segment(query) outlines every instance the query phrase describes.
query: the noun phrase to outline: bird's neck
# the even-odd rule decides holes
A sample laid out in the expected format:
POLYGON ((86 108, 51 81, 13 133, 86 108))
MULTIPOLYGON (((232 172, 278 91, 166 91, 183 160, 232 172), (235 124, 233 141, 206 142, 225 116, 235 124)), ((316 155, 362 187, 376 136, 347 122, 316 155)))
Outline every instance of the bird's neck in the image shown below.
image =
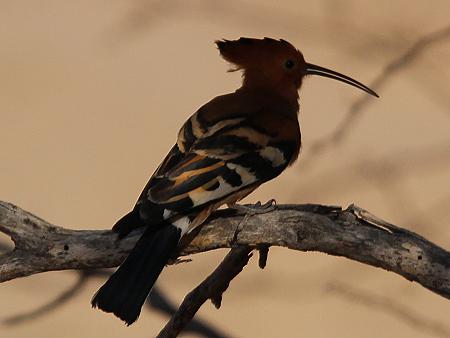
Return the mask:
POLYGON ((297 89, 293 86, 282 86, 270 84, 258 83, 254 83, 244 80, 243 85, 238 91, 239 92, 249 94, 255 96, 259 98, 263 101, 269 101, 273 103, 277 102, 277 101, 284 105, 286 104, 289 105, 291 111, 297 114, 299 110, 299 105, 298 101, 299 97, 297 89))

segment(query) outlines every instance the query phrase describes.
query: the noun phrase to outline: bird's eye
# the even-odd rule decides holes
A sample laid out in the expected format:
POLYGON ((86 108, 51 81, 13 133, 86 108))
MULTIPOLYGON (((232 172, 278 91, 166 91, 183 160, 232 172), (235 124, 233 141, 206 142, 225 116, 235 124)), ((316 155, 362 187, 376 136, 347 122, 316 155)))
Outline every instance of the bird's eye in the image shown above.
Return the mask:
POLYGON ((285 68, 290 69, 291 69, 295 66, 295 62, 293 60, 289 59, 290 60, 285 61, 285 68))

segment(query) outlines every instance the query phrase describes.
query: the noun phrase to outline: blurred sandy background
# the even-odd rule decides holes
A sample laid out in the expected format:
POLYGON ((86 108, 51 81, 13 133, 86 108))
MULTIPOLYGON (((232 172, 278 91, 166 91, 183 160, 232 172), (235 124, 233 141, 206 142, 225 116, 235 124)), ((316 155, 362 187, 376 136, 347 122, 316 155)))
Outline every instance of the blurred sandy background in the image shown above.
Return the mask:
MULTIPOLYGON (((237 73, 229 74, 213 43, 214 39, 244 36, 284 38, 300 48, 308 61, 340 71, 368 84, 377 77, 385 65, 402 55, 418 38, 449 26, 450 3, 445 0, 351 1, 337 0, 272 2, 268 1, 15 1, 0 1, 0 199, 14 203, 56 224, 77 229, 107 228, 132 207, 147 179, 171 146, 183 121, 211 97, 235 90, 241 81, 237 73)), ((450 249, 450 207, 450 38, 431 44, 384 85, 380 100, 371 100, 337 147, 330 147, 313 157, 311 146, 333 132, 353 102, 365 94, 335 81, 314 77, 306 80, 301 92, 301 121, 304 148, 299 162, 276 181, 265 185, 246 200, 251 202, 276 198, 279 203, 320 203, 346 206, 354 202, 384 219, 418 232, 446 249, 450 249)), ((231 337, 450 337, 450 302, 394 274, 341 258, 272 248, 266 270, 258 270, 255 258, 231 285, 218 312, 208 302, 198 316, 231 337), (356 296, 329 287, 337 284, 356 296)), ((152 337, 168 318, 145 309, 138 323, 128 328, 111 316, 91 309, 89 301, 103 279, 92 279, 70 302, 47 315, 15 326, 0 324, 0 337, 152 337)), ((78 275, 69 271, 43 274, 0 284, 0 320, 42 306, 75 283, 78 275)), ((176 303, 217 265, 225 251, 193 256, 193 263, 166 268, 157 285, 176 303)))

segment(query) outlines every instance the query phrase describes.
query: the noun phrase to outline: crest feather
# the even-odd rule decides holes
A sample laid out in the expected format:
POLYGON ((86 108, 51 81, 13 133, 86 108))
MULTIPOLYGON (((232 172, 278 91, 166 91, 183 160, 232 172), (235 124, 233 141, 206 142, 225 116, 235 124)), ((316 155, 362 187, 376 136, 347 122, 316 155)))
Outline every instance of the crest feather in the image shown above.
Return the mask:
POLYGON ((252 64, 257 64, 266 57, 273 56, 274 54, 289 53, 297 50, 290 43, 282 39, 278 40, 266 37, 262 39, 260 39, 242 37, 237 40, 226 40, 228 39, 218 40, 215 42, 222 57, 227 61, 236 65, 238 69, 251 67, 252 64))

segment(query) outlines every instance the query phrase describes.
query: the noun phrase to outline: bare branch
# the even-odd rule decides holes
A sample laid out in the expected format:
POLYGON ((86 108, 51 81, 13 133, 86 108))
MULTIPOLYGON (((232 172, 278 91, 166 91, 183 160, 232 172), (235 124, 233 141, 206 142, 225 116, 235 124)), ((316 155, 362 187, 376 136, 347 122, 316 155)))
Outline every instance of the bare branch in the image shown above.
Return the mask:
MULTIPOLYGON (((353 206, 345 210, 338 207, 331 207, 316 205, 278 205, 273 211, 263 214, 257 213, 252 215, 226 210, 217 212, 197 233, 193 233, 190 241, 186 240, 178 255, 182 256, 222 248, 237 246, 249 246, 255 248, 265 246, 280 246, 302 251, 319 251, 333 255, 344 257, 394 272, 411 281, 415 281, 437 294, 450 299, 450 253, 416 234, 383 221, 360 208, 353 206)), ((71 230, 52 225, 37 217, 9 203, 0 202, 0 230, 10 236, 16 245, 14 250, 0 256, 0 282, 45 271, 72 269, 89 269, 119 266, 142 232, 137 230, 119 242, 115 233, 105 230, 71 230)))
POLYGON ((191 320, 203 304, 209 299, 219 309, 221 305, 222 295, 228 287, 231 280, 239 274, 248 262, 251 256, 252 247, 236 247, 231 249, 219 266, 208 277, 186 296, 179 308, 166 325, 157 336, 159 338, 165 338, 176 337, 191 320))

